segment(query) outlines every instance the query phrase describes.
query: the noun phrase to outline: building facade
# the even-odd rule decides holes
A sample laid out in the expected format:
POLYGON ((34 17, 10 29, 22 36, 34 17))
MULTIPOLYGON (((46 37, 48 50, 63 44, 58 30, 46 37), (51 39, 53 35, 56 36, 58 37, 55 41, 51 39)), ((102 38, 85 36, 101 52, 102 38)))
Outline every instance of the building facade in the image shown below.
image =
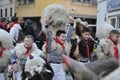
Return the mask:
POLYGON ((98 2, 97 7, 97 30, 101 27, 102 27, 103 24, 107 21, 108 21, 107 14, 107 0, 97 0, 97 4, 98 2))
POLYGON ((108 19, 109 23, 111 23, 116 29, 120 29, 120 0, 107 0, 107 5, 108 19))
POLYGON ((12 17, 10 16, 14 16, 15 12, 14 7, 15 9, 14 0, 0 0, 0 17, 5 17, 9 19, 12 17))
POLYGON ((98 29, 101 25, 102 27, 102 25, 105 21, 109 23, 116 29, 120 29, 120 0, 98 0, 97 3, 98 1, 98 5, 97 20, 97 27, 98 29))
POLYGON ((15 5, 15 10, 16 12, 18 17, 24 17, 25 19, 29 18, 33 20, 35 23, 36 24, 40 22, 40 17, 42 12, 44 8, 50 4, 60 4, 66 7, 71 16, 75 17, 75 18, 79 17, 80 18, 84 21, 86 21, 90 24, 96 25, 96 21, 97 9, 97 1, 95 0, 16 0, 15 5))

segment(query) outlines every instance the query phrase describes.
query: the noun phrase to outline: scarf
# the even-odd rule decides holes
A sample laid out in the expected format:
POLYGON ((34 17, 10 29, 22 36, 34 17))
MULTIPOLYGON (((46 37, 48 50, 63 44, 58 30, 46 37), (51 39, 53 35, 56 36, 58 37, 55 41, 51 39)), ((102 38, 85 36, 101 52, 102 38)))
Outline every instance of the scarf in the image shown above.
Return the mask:
POLYGON ((55 42, 61 45, 63 50, 65 49, 64 43, 60 43, 62 42, 57 38, 52 38, 56 41, 55 42))
POLYGON ((85 41, 87 50, 87 57, 90 58, 90 51, 88 43, 88 41, 85 41))
POLYGON ((114 55, 117 60, 119 57, 118 49, 117 44, 118 46, 118 42, 119 41, 115 42, 111 39, 111 37, 108 38, 113 42, 114 46, 114 55))
POLYGON ((5 49, 7 48, 2 48, 0 53, 0 57, 2 57, 3 51, 7 50, 5 49))
POLYGON ((27 49, 24 54, 25 55, 29 54, 29 53, 32 48, 33 47, 28 48, 30 49, 26 48, 27 49))
POLYGON ((114 55, 117 60, 119 57, 118 52, 118 48, 116 44, 114 47, 114 55))
POLYGON ((6 30, 6 27, 5 26, 1 21, 0 24, 3 28, 4 29, 6 30))

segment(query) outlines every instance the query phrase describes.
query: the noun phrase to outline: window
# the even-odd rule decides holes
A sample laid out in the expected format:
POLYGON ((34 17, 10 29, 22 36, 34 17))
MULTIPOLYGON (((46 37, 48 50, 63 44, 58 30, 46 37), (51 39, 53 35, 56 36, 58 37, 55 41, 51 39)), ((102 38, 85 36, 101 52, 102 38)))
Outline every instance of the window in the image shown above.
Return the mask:
POLYGON ((34 4, 35 0, 18 0, 18 5, 20 6, 25 5, 29 5, 34 4))
POLYGON ((110 24, 114 27, 116 27, 116 18, 112 18, 111 20, 110 18, 110 24))
POLYGON ((22 5, 27 5, 28 4, 28 0, 23 0, 23 2, 24 4, 22 5))
POLYGON ((34 0, 28 0, 28 3, 29 5, 34 4, 34 0))
POLYGON ((83 3, 91 4, 91 0, 83 0, 83 3))
POLYGON ((97 5, 97 0, 92 0, 92 5, 97 5))
POLYGON ((0 12, 0 16, 1 18, 3 14, 3 10, 1 8, 0 12))
POLYGON ((5 10, 5 17, 7 17, 7 7, 5 10))
POLYGON ((23 5, 23 0, 18 0, 18 4, 19 6, 23 5))
POLYGON ((82 0, 72 0, 72 2, 82 2, 82 0))
POLYGON ((12 16, 13 12, 12 14, 12 10, 14 9, 10 8, 10 16, 12 16))
POLYGON ((72 2, 76 2, 88 4, 92 4, 92 0, 72 0, 72 2))

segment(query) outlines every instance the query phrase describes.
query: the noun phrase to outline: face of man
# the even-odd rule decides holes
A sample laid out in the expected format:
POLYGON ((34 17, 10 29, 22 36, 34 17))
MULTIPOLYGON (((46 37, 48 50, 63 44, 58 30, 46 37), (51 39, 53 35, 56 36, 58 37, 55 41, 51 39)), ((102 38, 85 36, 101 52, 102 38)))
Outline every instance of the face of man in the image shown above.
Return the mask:
POLYGON ((112 41, 117 42, 119 39, 119 35, 115 34, 111 34, 111 37, 112 41))
POLYGON ((7 20, 3 23, 5 25, 9 22, 7 20))
POLYGON ((24 46, 27 48, 31 48, 33 43, 33 40, 30 38, 25 37, 24 42, 24 46))
POLYGON ((88 40, 90 36, 90 32, 85 32, 81 34, 83 38, 83 39, 88 40))
POLYGON ((66 39, 66 34, 63 34, 63 33, 58 37, 57 38, 62 42, 60 43, 64 43, 66 39))

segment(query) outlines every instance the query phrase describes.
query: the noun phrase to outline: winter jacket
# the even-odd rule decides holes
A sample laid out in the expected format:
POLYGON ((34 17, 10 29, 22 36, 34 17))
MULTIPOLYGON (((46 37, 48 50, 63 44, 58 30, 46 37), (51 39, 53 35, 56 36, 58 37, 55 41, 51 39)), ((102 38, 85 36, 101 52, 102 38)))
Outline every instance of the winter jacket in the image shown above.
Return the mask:
POLYGON ((19 30, 22 30, 20 24, 14 24, 12 28, 10 30, 10 32, 9 32, 13 40, 13 42, 17 42, 15 41, 18 40, 19 32, 19 30))

